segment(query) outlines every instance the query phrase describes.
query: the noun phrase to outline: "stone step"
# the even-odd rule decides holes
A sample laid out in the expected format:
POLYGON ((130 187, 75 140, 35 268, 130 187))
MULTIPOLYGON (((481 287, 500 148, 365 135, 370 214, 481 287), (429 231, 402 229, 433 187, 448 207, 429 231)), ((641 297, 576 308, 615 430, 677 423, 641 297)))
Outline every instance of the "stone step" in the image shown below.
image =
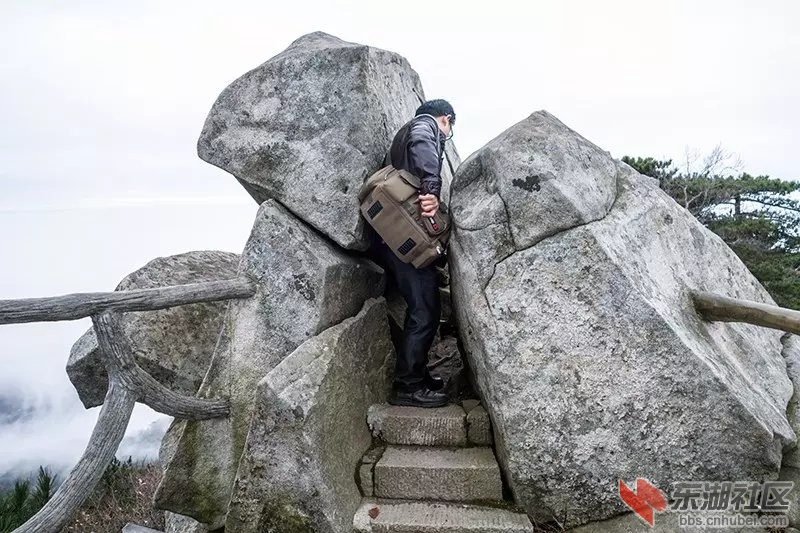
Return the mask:
POLYGON ((490 500, 502 500, 502 485, 499 466, 491 448, 487 447, 461 448, 452 448, 417 446, 387 446, 380 460, 374 465, 374 495, 381 498, 459 501, 490 500))
POLYGON ((390 444, 437 446, 465 446, 467 442, 467 430, 466 413, 460 405, 453 404, 438 408, 428 408, 397 406, 386 404, 374 404, 368 409, 367 422, 373 435, 390 444))
POLYGON ((467 412, 466 420, 467 424, 467 438, 470 443, 480 445, 491 445, 493 441, 490 419, 488 414, 482 405, 478 405, 467 412))
POLYGON ((353 533, 533 533, 533 526, 525 514, 497 508, 454 503, 369 499, 364 499, 354 518, 353 533))

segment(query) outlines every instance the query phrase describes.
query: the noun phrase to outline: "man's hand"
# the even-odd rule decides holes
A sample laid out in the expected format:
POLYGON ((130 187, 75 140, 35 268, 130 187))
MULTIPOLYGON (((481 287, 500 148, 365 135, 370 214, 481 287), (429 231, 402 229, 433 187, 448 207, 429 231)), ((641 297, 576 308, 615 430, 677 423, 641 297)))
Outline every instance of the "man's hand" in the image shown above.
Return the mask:
POLYGON ((421 216, 432 217, 436 214, 439 205, 439 201, 437 197, 433 194, 420 194, 418 198, 420 199, 421 216))

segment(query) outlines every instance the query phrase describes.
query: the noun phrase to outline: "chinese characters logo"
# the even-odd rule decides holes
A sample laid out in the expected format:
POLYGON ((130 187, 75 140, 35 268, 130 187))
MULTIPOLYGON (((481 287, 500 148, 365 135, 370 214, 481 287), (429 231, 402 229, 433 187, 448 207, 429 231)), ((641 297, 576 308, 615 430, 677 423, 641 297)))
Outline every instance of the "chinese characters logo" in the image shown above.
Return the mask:
POLYGON ((673 483, 673 489, 668 501, 663 492, 645 479, 637 477, 635 491, 619 479, 619 495, 623 502, 650 526, 654 525, 655 513, 667 510, 680 513, 679 519, 680 525, 719 527, 749 525, 780 526, 784 522, 788 523, 787 513, 791 504, 788 496, 795 484, 791 481, 766 481, 762 483, 753 481, 723 481, 719 482, 697 481, 681 481, 673 483))
POLYGON ((636 478, 636 491, 631 490, 622 480, 619 480, 619 493, 622 500, 635 512, 651 526, 654 526, 654 515, 655 511, 661 512, 667 508, 667 502, 662 492, 646 480, 641 478, 636 478))

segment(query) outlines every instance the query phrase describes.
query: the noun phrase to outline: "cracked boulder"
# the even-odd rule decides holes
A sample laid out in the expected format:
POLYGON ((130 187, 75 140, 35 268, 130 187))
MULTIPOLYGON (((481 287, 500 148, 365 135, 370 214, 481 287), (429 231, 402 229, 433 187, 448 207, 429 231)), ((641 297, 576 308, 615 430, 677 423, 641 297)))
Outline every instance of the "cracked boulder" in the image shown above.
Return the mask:
POLYGON ((516 499, 538 522, 557 518, 566 528, 629 511, 618 495, 619 480, 630 482, 641 476, 665 490, 676 480, 760 480, 777 477, 783 448, 796 440, 785 415, 792 388, 782 356, 781 332, 746 324, 703 321, 695 312, 688 291, 701 290, 774 305, 774 301, 728 246, 659 188, 658 183, 614 159, 545 112, 538 112, 507 130, 465 161, 452 184, 455 228, 450 247, 454 312, 467 355, 492 422, 498 457, 516 499))
MULTIPOLYGON (((192 304, 154 311, 122 313, 119 324, 134 353, 137 363, 154 378, 171 390, 193 396, 200 386, 207 370, 221 329, 227 301, 192 304)), ((237 254, 218 251, 193 251, 188 253, 156 258, 124 278, 114 290, 120 291, 223 280, 235 278, 239 259, 237 254)), ((90 408, 103 404, 107 388, 107 374, 101 359, 94 329, 90 328, 73 346, 67 364, 67 373, 85 407, 90 408)))
POLYGON ((389 395, 394 364, 394 350, 389 335, 386 303, 383 298, 367 300, 360 312, 304 342, 263 378, 258 385, 255 411, 240 464, 225 525, 225 531, 231 533, 259 533, 263 531, 310 531, 325 533, 352 531, 353 517, 361 502, 361 495, 354 476, 360 460, 373 441, 365 420, 370 405, 384 402, 389 395))
POLYGON ((228 418, 174 424, 170 429, 171 438, 177 439, 155 496, 157 508, 192 517, 214 529, 223 527, 233 483, 254 408, 254 399, 259 381, 303 342, 358 312, 367 299, 381 295, 384 288, 383 271, 372 262, 347 254, 305 224, 276 201, 268 200, 259 208, 250 237, 242 254, 238 272, 254 280, 258 292, 251 298, 231 301, 224 319, 222 332, 206 376, 198 392, 199 397, 230 399, 232 413, 228 418))
MULTIPOLYGON (((221 93, 209 113, 198 142, 198 154, 204 160, 234 175, 258 204, 273 197, 296 215, 344 248, 365 251, 369 244, 356 195, 366 178, 379 169, 397 130, 411 118, 424 97, 419 77, 405 58, 393 52, 346 41, 322 32, 314 32, 296 39, 287 49, 238 78, 221 93)), ((447 143, 447 160, 443 167, 443 199, 447 201, 452 169, 458 166, 458 156, 451 143, 447 143)))
POLYGON ((610 155, 566 127, 551 114, 540 110, 502 133, 461 164, 452 188, 451 211, 462 245, 470 249, 478 278, 484 286, 496 263, 520 248, 529 247, 544 238, 569 228, 602 218, 607 214, 615 198, 616 166, 610 155))

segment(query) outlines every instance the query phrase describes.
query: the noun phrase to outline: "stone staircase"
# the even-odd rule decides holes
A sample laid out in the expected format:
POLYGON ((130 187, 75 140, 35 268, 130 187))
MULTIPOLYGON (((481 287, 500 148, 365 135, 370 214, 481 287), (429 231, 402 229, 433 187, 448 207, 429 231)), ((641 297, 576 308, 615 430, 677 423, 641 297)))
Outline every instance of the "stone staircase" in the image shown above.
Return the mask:
POLYGON ((533 533, 533 527, 527 516, 514 508, 513 502, 503 500, 503 486, 499 467, 492 448, 492 435, 488 414, 477 400, 466 400, 461 403, 430 409, 377 404, 370 407, 366 420, 377 443, 364 455, 356 476, 364 499, 353 520, 353 533, 533 533))

